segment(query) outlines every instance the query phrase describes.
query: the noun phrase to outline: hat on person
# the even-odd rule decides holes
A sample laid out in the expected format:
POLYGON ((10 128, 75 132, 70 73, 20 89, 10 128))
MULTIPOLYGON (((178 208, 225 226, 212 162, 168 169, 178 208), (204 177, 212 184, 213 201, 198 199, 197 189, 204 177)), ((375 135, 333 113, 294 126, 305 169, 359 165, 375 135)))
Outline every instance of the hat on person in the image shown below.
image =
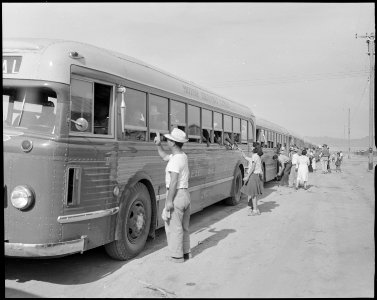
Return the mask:
POLYGON ((168 139, 178 142, 183 143, 187 142, 189 140, 186 137, 186 133, 183 131, 177 128, 173 128, 173 129, 170 134, 164 134, 164 136, 168 139))
POLYGON ((327 145, 325 144, 323 144, 323 147, 327 147, 327 145))

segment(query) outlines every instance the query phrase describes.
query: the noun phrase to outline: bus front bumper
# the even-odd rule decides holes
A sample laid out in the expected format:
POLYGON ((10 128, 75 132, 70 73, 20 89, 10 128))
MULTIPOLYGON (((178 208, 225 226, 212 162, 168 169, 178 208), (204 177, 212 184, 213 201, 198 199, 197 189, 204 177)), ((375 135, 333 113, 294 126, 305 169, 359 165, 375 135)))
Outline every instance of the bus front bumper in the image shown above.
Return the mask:
POLYGON ((5 242, 5 256, 18 257, 50 257, 66 255, 75 253, 80 252, 82 253, 85 249, 87 237, 83 235, 80 239, 63 242, 56 243, 40 244, 31 244, 15 243, 11 243, 5 242))

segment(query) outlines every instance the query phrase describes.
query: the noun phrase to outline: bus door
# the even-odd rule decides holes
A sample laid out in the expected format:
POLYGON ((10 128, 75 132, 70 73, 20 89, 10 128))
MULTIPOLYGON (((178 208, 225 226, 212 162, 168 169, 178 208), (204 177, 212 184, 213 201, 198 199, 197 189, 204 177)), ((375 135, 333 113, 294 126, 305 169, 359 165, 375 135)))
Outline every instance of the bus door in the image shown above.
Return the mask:
MULTIPOLYGON (((90 212, 95 216, 102 212, 111 211, 117 204, 117 180, 116 176, 117 156, 117 149, 115 141, 114 103, 115 91, 115 86, 110 84, 87 79, 72 77, 71 82, 70 122, 68 154, 68 161, 66 173, 66 188, 65 215, 82 214, 90 212)), ((68 238, 77 231, 82 232, 83 224, 91 224, 86 229, 93 245, 98 245, 109 242, 111 233, 110 218, 106 217, 89 218, 85 221, 67 223, 71 226, 66 226, 63 230, 64 238, 68 238)))

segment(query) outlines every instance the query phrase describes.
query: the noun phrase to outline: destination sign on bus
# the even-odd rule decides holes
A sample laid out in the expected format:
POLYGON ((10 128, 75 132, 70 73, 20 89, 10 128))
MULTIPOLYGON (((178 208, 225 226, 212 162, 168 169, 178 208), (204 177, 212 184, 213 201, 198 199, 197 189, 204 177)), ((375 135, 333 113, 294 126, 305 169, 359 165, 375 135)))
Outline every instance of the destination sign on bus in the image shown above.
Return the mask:
POLYGON ((20 68, 22 59, 22 56, 3 56, 3 74, 15 74, 19 73, 20 68))

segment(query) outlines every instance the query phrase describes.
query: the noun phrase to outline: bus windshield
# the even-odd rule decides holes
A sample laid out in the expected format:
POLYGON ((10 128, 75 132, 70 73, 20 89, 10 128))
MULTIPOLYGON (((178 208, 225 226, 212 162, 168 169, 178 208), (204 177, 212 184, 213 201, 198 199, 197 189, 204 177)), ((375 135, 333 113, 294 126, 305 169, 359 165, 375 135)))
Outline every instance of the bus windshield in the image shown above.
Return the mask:
POLYGON ((57 93, 49 87, 37 86, 20 87, 14 86, 3 86, 3 128, 17 128, 38 132, 54 134, 55 133, 57 100, 57 93))

